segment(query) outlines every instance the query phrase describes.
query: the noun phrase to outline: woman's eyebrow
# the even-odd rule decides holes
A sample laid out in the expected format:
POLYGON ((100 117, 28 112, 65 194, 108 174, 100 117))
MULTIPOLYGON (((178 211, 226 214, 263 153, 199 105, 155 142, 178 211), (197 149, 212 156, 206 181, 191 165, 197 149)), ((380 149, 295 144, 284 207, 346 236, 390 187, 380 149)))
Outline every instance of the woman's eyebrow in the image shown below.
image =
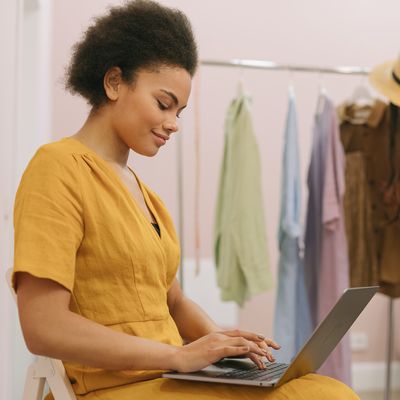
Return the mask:
POLYGON ((162 89, 160 89, 161 91, 165 93, 170 97, 171 97, 176 106, 179 104, 178 98, 177 98, 175 94, 169 91, 162 89))

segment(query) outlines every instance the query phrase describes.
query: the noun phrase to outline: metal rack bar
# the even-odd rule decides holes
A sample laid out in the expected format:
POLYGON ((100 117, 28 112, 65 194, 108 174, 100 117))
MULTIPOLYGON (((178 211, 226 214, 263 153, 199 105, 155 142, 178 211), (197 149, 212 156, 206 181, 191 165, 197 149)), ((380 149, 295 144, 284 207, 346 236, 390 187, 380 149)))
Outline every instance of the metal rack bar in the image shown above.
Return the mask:
POLYGON ((183 146, 182 139, 183 135, 181 134, 177 136, 177 161, 176 165, 177 169, 177 175, 178 181, 177 185, 178 209, 178 218, 179 223, 178 226, 178 230, 180 245, 181 252, 180 257, 179 281, 183 291, 184 289, 184 263, 184 210, 183 187, 184 183, 183 182, 183 146))
POLYGON ((231 67, 270 70, 280 70, 304 72, 350 75, 366 75, 372 70, 368 67, 352 66, 320 67, 291 64, 280 64, 275 62, 263 60, 244 59, 218 60, 206 59, 200 62, 201 65, 208 66, 231 67))
POLYGON ((386 378, 385 387, 384 400, 390 400, 391 396, 391 365, 393 350, 393 331, 394 327, 393 320, 393 302, 394 302, 392 297, 390 296, 388 306, 388 321, 387 344, 386 367, 386 378))

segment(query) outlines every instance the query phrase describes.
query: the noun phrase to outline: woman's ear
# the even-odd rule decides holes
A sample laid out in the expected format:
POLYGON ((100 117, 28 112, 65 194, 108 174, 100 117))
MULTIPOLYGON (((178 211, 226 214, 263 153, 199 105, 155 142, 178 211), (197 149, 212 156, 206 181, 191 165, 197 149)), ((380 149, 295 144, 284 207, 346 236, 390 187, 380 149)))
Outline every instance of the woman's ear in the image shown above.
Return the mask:
POLYGON ((109 100, 114 101, 118 99, 120 92, 120 88, 122 81, 122 70, 118 67, 111 67, 106 73, 103 81, 104 89, 109 100))

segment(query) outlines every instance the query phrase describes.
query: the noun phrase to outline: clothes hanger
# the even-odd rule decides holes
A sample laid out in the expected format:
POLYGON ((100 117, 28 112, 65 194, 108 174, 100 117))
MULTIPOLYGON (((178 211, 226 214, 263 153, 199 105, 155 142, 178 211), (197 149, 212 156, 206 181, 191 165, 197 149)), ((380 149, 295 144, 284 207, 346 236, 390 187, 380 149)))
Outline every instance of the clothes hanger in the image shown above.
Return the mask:
POLYGON ((357 85, 354 89, 351 97, 349 98, 348 103, 357 105, 361 107, 365 106, 369 106, 372 107, 375 101, 375 100, 371 94, 366 84, 366 79, 364 76, 363 78, 359 85, 357 85))
POLYGON ((366 83, 365 77, 364 76, 360 83, 355 87, 351 96, 345 103, 346 106, 354 107, 352 113, 351 122, 356 125, 360 124, 364 124, 368 119, 373 109, 375 102, 375 100, 371 94, 366 83))
POLYGON ((243 81, 244 69, 243 67, 239 69, 239 77, 237 85, 237 92, 236 97, 239 98, 244 94, 244 88, 243 81))
POLYGON ((289 76, 289 81, 288 92, 289 96, 295 97, 294 96, 295 94, 293 80, 293 73, 292 69, 288 68, 289 76))
POLYGON ((374 99, 366 86, 364 86, 358 85, 360 86, 356 86, 351 97, 348 101, 352 104, 355 104, 361 106, 372 106, 374 103, 374 99))
POLYGON ((317 115, 321 114, 323 110, 325 103, 327 95, 327 94, 324 82, 324 76, 322 72, 319 74, 318 91, 319 95, 318 96, 317 105, 316 110, 317 108, 317 115))

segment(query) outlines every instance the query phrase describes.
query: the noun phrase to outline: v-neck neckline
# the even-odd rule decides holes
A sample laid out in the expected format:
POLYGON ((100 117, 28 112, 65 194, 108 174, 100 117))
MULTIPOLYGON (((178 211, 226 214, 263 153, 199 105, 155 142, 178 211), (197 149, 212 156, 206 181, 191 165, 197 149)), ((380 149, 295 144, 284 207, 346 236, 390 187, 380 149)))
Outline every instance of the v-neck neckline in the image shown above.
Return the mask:
POLYGON ((154 218, 155 223, 159 226, 160 234, 156 232, 153 226, 153 222, 148 220, 144 212, 138 202, 133 195, 123 180, 107 161, 98 154, 92 149, 77 139, 73 137, 66 137, 62 140, 71 140, 77 143, 87 151, 85 152, 92 155, 100 161, 114 177, 123 190, 128 196, 133 204, 137 208, 140 215, 143 219, 150 230, 157 236, 158 240, 161 240, 162 235, 161 228, 157 214, 150 200, 146 190, 145 191, 140 180, 132 169, 127 165, 128 169, 137 183, 140 191, 143 197, 144 203, 152 217, 154 218))
MULTIPOLYGON (((134 179, 136 179, 139 189, 143 197, 144 203, 148 210, 154 221, 148 221, 142 209, 137 203, 138 203, 134 196, 130 193, 128 188, 120 178, 121 183, 129 193, 136 205, 139 208, 142 215, 146 220, 146 221, 152 225, 153 225, 153 223, 157 224, 160 230, 160 234, 159 235, 157 234, 158 237, 161 238, 161 226, 160 224, 154 208, 151 202, 147 192, 144 188, 141 181, 137 176, 135 172, 127 165, 128 170, 130 171, 134 179)), ((116 174, 118 177, 119 178, 118 174, 116 174)), ((153 226, 152 229, 154 229, 153 226)))

